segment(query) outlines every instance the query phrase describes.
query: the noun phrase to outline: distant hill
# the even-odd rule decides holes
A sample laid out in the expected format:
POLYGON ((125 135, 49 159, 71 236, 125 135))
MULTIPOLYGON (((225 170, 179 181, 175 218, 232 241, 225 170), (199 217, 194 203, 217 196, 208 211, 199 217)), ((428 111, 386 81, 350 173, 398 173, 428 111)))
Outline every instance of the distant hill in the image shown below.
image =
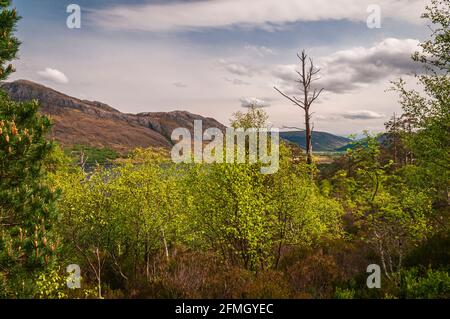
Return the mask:
MULTIPOLYGON (((349 149, 353 149, 358 145, 362 145, 360 146, 367 147, 368 145, 367 138, 363 138, 356 141, 359 143, 355 143, 355 141, 353 141, 335 150, 338 152, 344 152, 348 150, 349 149)), ((387 133, 382 133, 384 134, 380 134, 377 138, 378 143, 382 146, 385 147, 389 147, 389 142, 390 144, 389 138, 389 134, 387 133)))
MULTIPOLYGON (((23 80, 12 82, 6 82, 0 83, 0 87, 8 93, 13 100, 19 101, 38 100, 41 107, 40 111, 51 117, 54 123, 50 136, 69 149, 79 145, 88 146, 94 148, 107 148, 122 153, 132 150, 138 147, 160 147, 169 149, 173 144, 171 140, 171 134, 174 129, 180 127, 189 128, 192 133, 194 120, 202 120, 204 129, 214 127, 225 130, 225 126, 213 118, 208 118, 185 111, 159 112, 150 112, 135 114, 123 113, 108 105, 97 101, 88 101, 75 98, 34 82, 23 80)), ((313 132, 313 150, 318 152, 335 151, 345 147, 352 141, 347 138, 323 132, 313 132)), ((280 132, 282 138, 305 148, 305 131, 300 131, 280 132)))
MULTIPOLYGON (((346 146, 352 141, 351 139, 339 136, 324 132, 314 131, 312 135, 312 139, 313 149, 314 152, 330 152, 335 151, 346 146)), ((305 131, 290 131, 288 132, 281 132, 280 137, 293 143, 299 145, 302 149, 306 149, 305 136, 305 131)))
POLYGON ((39 101, 43 113, 50 116, 55 123, 52 129, 51 137, 58 141, 64 146, 68 147, 76 145, 83 145, 100 148, 108 148, 120 152, 125 152, 138 147, 157 147, 170 148, 173 144, 170 138, 174 128, 183 127, 193 130, 193 120, 202 120, 204 129, 211 127, 216 127, 222 130, 226 127, 214 119, 201 116, 184 111, 162 112, 151 112, 136 114, 130 114, 122 113, 116 109, 101 102, 82 100, 69 96, 34 82, 22 80, 8 83, 0 83, 0 87, 6 91, 14 101, 25 101, 35 99, 39 101))

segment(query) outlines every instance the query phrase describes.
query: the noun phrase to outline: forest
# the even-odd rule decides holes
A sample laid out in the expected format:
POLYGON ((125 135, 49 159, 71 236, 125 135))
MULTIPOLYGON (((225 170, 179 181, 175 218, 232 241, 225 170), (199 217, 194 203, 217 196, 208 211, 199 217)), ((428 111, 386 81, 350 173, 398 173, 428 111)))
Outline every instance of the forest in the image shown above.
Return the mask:
MULTIPOLYGON (((385 123, 385 132, 378 135, 368 133, 330 163, 318 165, 313 153, 303 151, 287 142, 280 144, 279 170, 273 174, 260 174, 262 163, 174 163, 166 151, 158 149, 137 149, 125 157, 115 156, 110 165, 98 165, 86 170, 60 145, 47 138, 53 120, 39 112, 39 101, 13 102, 5 92, 0 92, 0 298, 107 298, 331 298, 342 299, 365 298, 450 298, 450 292, 450 153, 450 0, 433 0, 424 10, 423 17, 431 27, 430 36, 411 57, 422 71, 415 76, 415 89, 403 79, 392 79, 392 90, 396 93, 403 112, 385 123), (368 265, 379 265, 381 272, 380 288, 368 288, 368 265)), ((0 81, 6 80, 14 70, 12 63, 19 51, 20 43, 14 34, 19 15, 10 5, 10 0, 0 0, 0 81)), ((229 126, 246 128, 267 126, 268 119, 263 109, 251 108, 246 112, 235 113, 230 121, 229 126)))

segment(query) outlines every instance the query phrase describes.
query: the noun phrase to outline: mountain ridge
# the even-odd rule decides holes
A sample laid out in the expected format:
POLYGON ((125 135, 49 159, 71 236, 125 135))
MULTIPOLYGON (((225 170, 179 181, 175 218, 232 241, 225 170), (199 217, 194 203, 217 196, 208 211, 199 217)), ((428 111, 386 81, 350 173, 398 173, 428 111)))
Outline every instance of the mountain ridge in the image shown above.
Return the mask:
MULTIPOLYGON (((43 85, 27 80, 18 80, 11 82, 1 82, 0 87, 15 101, 39 100, 41 112, 51 117, 54 123, 50 136, 64 146, 82 145, 99 148, 108 148, 123 153, 138 147, 159 147, 169 149, 173 144, 171 137, 173 130, 179 127, 187 128, 193 133, 194 120, 202 120, 204 129, 215 127, 225 131, 226 127, 212 117, 205 117, 186 111, 177 110, 168 112, 141 112, 136 114, 124 113, 109 105, 98 101, 85 100, 70 96, 43 85)), ((335 151, 349 144, 352 140, 325 132, 313 132, 313 150, 317 152, 335 151)), ((291 131, 287 132, 280 132, 280 137, 305 149, 305 142, 304 131, 291 131)))
POLYGON ((32 81, 24 80, 19 80, 12 82, 0 82, 0 88, 6 91, 13 100, 18 101, 38 100, 41 108, 41 112, 51 117, 54 123, 50 136, 65 146, 78 145, 85 145, 95 147, 107 147, 120 152, 126 152, 138 147, 155 147, 170 148, 173 144, 171 140, 171 132, 178 127, 184 127, 193 130, 193 120, 203 120, 203 128, 216 127, 224 130, 225 126, 213 118, 205 117, 185 111, 157 112, 145 112, 136 114, 124 113, 102 102, 83 100, 73 97, 32 81))
MULTIPOLYGON (((314 152, 332 152, 336 151, 352 142, 352 140, 348 138, 336 135, 330 133, 317 131, 312 131, 312 146, 314 152)), ((284 132, 280 132, 280 137, 288 141, 297 145, 302 149, 306 149, 305 131, 288 131, 284 132)))

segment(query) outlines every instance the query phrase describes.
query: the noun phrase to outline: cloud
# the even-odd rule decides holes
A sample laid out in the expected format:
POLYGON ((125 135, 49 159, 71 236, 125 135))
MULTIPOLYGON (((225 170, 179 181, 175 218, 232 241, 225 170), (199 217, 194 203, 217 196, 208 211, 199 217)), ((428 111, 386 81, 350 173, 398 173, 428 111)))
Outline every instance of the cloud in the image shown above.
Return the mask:
MULTIPOLYGON (((321 59, 318 59, 315 64, 321 69, 320 78, 316 83, 316 87, 324 88, 326 92, 338 93, 347 93, 379 82, 385 79, 394 78, 399 75, 407 74, 417 71, 417 65, 411 58, 411 54, 419 49, 418 45, 420 41, 412 39, 404 39, 388 38, 368 48, 357 47, 346 50, 339 51, 321 59)), ((299 75, 294 71, 298 70, 298 65, 278 65, 273 68, 272 74, 277 80, 280 87, 290 94, 294 94, 298 93, 295 81, 299 75)))
POLYGON ((224 80, 238 86, 245 86, 243 85, 247 86, 251 84, 250 83, 239 79, 234 79, 226 78, 225 76, 224 80))
POLYGON ((235 75, 242 76, 249 76, 249 77, 253 76, 255 69, 249 65, 243 64, 245 63, 233 62, 223 59, 219 59, 219 64, 228 72, 235 75))
POLYGON ((56 69, 48 68, 44 69, 46 70, 38 71, 37 73, 42 79, 50 81, 55 83, 62 84, 66 84, 70 81, 69 80, 65 74, 60 71, 56 69))
POLYGON ((356 111, 350 111, 343 114, 341 116, 346 119, 357 120, 365 120, 380 119, 385 117, 385 115, 373 111, 365 110, 360 110, 356 111))
POLYGON ((173 83, 174 86, 178 88, 184 88, 188 87, 188 85, 182 82, 177 82, 173 83))
POLYGON ((265 46, 258 46, 250 45, 246 45, 245 48, 245 50, 252 52, 254 54, 255 54, 260 57, 263 57, 271 55, 275 55, 275 52, 271 49, 265 46))
POLYGON ((342 113, 334 113, 320 114, 314 115, 313 119, 326 122, 343 122, 343 120, 355 120, 359 121, 374 120, 383 119, 387 117, 384 114, 373 111, 367 110, 357 110, 353 111, 349 111, 342 113))
POLYGON ((342 119, 342 115, 334 114, 330 114, 324 115, 322 114, 318 114, 314 116, 314 120, 315 119, 323 121, 335 121, 340 120, 342 119))
POLYGON ((348 92, 357 89, 366 85, 375 83, 381 80, 398 75, 410 73, 416 71, 417 65, 411 58, 412 53, 418 50, 419 41, 412 39, 404 39, 388 38, 380 42, 369 48, 358 47, 337 52, 326 58, 321 61, 322 75, 321 79, 318 84, 327 90, 336 93, 348 92))
POLYGON ((290 65, 277 65, 273 67, 272 74, 276 77, 282 80, 287 81, 294 81, 298 79, 298 75, 296 71, 299 67, 298 65, 292 64, 290 65))
POLYGON ((242 107, 246 107, 247 108, 252 106, 261 107, 268 107, 271 105, 267 100, 251 97, 240 98, 241 105, 242 107))
MULTIPOLYGON (((175 2, 162 4, 158 3, 119 5, 98 9, 91 9, 88 16, 91 22, 104 28, 113 29, 148 31, 182 31, 208 28, 254 27, 266 30, 275 30, 287 24, 302 21, 348 20, 365 23, 369 15, 367 8, 374 0, 336 0, 332 1, 326 0, 307 1, 291 0, 240 0, 206 0, 200 1, 175 2)), ((416 23, 421 20, 419 16, 428 1, 424 0, 378 0, 377 3, 382 9, 383 18, 391 18, 416 23)))

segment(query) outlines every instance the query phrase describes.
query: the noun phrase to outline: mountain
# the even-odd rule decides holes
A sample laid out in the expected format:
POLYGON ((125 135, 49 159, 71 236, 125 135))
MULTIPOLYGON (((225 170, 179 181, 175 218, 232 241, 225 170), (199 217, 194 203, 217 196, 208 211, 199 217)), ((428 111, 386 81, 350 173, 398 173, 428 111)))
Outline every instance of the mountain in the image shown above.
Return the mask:
MULTIPOLYGON (((366 147, 368 146, 368 139, 366 138, 362 138, 347 144, 335 150, 339 152, 344 152, 350 149, 354 149, 355 148, 359 145, 366 147)), ((389 133, 383 133, 377 136, 377 141, 381 147, 389 148, 390 147, 391 139, 389 133)))
MULTIPOLYGON (((327 152, 336 151, 341 148, 347 145, 352 141, 351 139, 339 136, 324 132, 314 131, 312 135, 312 144, 314 152, 327 152)), ((305 136, 305 131, 289 131, 287 132, 280 132, 280 137, 293 143, 299 145, 302 149, 306 149, 305 136)))
MULTIPOLYGON (((160 147, 169 149, 173 144, 171 140, 171 134, 174 129, 179 127, 188 128, 192 134, 194 120, 203 120, 203 129, 215 127, 225 131, 226 127, 214 119, 201 116, 184 111, 160 112, 150 112, 135 114, 123 113, 108 105, 97 101, 90 101, 78 99, 33 82, 24 80, 0 83, 0 88, 6 91, 13 100, 20 101, 39 100, 41 112, 51 117, 54 123, 50 136, 65 146, 83 145, 98 148, 107 147, 121 153, 124 153, 138 147, 160 147)), ((349 144, 352 140, 324 132, 313 132, 313 151, 334 151, 349 144)), ((282 138, 305 148, 305 131, 292 131, 279 133, 282 138)))
POLYGON ((18 101, 39 100, 41 112, 51 117, 54 123, 51 133, 51 137, 58 141, 64 146, 83 145, 101 148, 107 147, 119 152, 125 152, 138 147, 157 147, 170 148, 173 144, 171 140, 171 134, 174 129, 180 127, 187 128, 193 131, 193 120, 202 120, 204 129, 214 127, 224 130, 225 126, 214 119, 201 116, 184 111, 162 112, 151 112, 135 114, 123 113, 112 107, 101 102, 82 100, 72 97, 31 81, 20 80, 13 82, 6 82, 0 83, 0 87, 7 92, 12 99, 18 101))

